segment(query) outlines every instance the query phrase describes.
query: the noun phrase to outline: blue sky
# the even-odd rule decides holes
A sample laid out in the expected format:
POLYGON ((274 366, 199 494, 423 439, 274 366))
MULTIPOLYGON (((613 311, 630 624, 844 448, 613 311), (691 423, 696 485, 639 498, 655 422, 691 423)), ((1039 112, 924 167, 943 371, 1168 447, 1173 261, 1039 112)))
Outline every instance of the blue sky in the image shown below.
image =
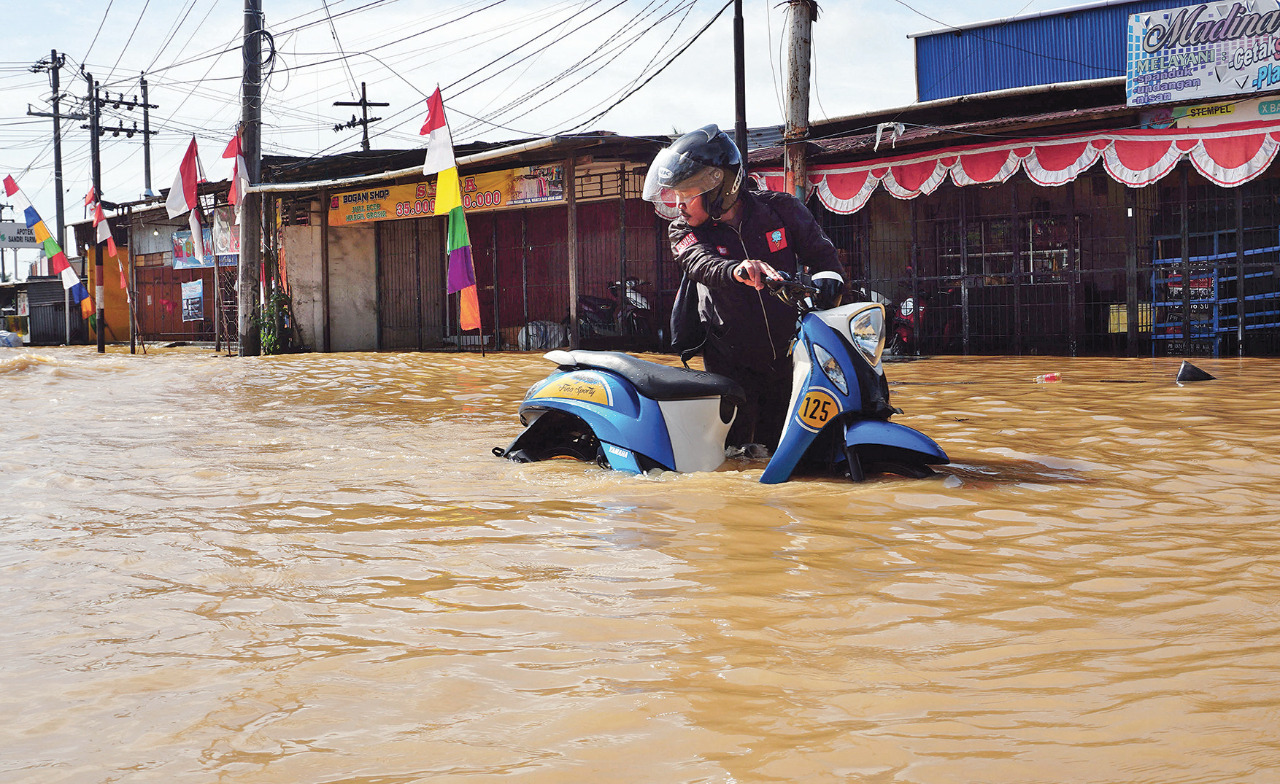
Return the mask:
MULTIPOLYGON (((372 126, 374 150, 419 147, 424 95, 440 84, 456 143, 544 135, 577 127, 638 135, 688 130, 710 122, 733 122, 732 7, 681 54, 677 54, 723 5, 723 0, 617 0, 327 0, 331 24, 323 0, 263 0, 267 28, 274 36, 276 56, 264 106, 264 152, 304 155, 359 150, 359 131, 333 132, 333 125, 351 119, 352 109, 331 104, 356 99, 361 81, 368 83, 370 99, 392 104, 370 112, 385 119, 372 126), (633 89, 635 94, 596 120, 593 116, 633 89)), ((240 52, 243 2, 236 0, 110 0, 9 4, 7 44, 0 53, 0 174, 11 173, 51 225, 54 210, 51 120, 28 117, 26 110, 49 111, 49 77, 26 69, 54 49, 67 55, 61 88, 75 97, 86 94, 82 65, 115 96, 137 97, 141 72, 148 72, 152 115, 152 188, 169 187, 193 133, 209 180, 229 177, 229 165, 219 157, 239 118, 240 52)), ((1058 8, 1054 0, 921 0, 905 3, 828 0, 814 26, 813 120, 909 104, 915 97, 911 33, 1058 8)), ((775 0, 745 0, 749 125, 781 123, 782 36, 787 8, 775 0)), ((141 198, 144 184, 142 143, 124 136, 103 138, 103 195, 114 202, 141 198)), ((64 124, 64 179, 68 221, 77 220, 90 177, 88 132, 71 121, 64 124)), ((110 108, 103 124, 141 125, 140 113, 110 108)))

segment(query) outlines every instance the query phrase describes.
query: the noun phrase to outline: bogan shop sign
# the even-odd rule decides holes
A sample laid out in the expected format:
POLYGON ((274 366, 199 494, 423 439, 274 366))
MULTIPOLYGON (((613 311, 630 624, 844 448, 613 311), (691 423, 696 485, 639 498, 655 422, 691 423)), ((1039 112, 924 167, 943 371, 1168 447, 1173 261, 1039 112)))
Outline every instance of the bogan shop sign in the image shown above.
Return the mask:
MULTIPOLYGON (((563 165, 555 164, 462 176, 460 183, 463 207, 467 212, 523 207, 564 202, 563 165)), ((343 226, 380 221, 433 216, 436 183, 433 179, 427 182, 388 186, 336 194, 331 197, 328 216, 329 226, 343 226)))
POLYGON ((1127 39, 1127 102, 1131 106, 1163 103, 1233 95, 1248 95, 1280 89, 1280 38, 1273 37, 1280 29, 1280 8, 1274 0, 1259 0, 1250 7, 1240 3, 1208 3, 1130 15, 1127 39))

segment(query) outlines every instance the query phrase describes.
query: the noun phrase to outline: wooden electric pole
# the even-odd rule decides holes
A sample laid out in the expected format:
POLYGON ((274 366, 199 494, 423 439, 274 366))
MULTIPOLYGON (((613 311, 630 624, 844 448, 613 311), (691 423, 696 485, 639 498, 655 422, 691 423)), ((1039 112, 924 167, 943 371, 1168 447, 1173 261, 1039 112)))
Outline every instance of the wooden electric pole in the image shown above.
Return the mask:
POLYGON ((735 0, 735 11, 733 32, 735 82, 735 141, 742 158, 744 176, 747 172, 748 135, 747 130, 745 100, 745 65, 744 42, 744 24, 742 10, 742 0, 735 0))
MULTIPOLYGON (((65 56, 58 53, 56 49, 51 51, 50 61, 46 64, 43 60, 31 69, 35 71, 49 70, 52 90, 51 113, 35 112, 29 108, 27 113, 31 116, 49 117, 53 119, 53 143, 57 240, 60 247, 65 247, 65 219, 61 135, 61 119, 71 119, 84 120, 89 118, 85 115, 76 113, 63 115, 60 110, 60 69, 65 63, 65 56)), ((71 341, 71 314, 70 292, 64 289, 64 309, 65 343, 69 345, 71 341)))
POLYGON ((353 128, 357 125, 362 126, 363 135, 362 140, 362 147, 365 152, 370 150, 368 127, 371 122, 378 121, 383 118, 377 117, 369 118, 368 113, 368 107, 388 107, 390 103, 380 102, 370 102, 367 97, 367 83, 361 82, 361 97, 359 101, 351 102, 338 101, 333 103, 334 106, 361 106, 362 117, 358 119, 353 116, 349 123, 334 125, 334 131, 338 132, 344 129, 353 128))
MULTIPOLYGON (((100 205, 103 199, 101 184, 100 142, 100 105, 98 95, 98 82, 89 74, 85 72, 84 76, 89 86, 89 125, 91 140, 91 163, 93 192, 100 205)), ((107 243, 97 240, 96 226, 94 227, 95 271, 94 284, 96 345, 98 353, 105 353, 104 284, 104 255, 107 243)))
MULTIPOLYGON (((261 266, 261 194, 250 191, 243 196, 242 239, 238 273, 238 327, 240 356, 258 356, 261 352, 261 339, 259 322, 259 273, 261 266)), ((244 0, 244 30, 242 95, 243 152, 249 184, 259 184, 261 176, 261 30, 262 16, 260 0, 244 0)))
POLYGON ((804 201, 807 175, 805 149, 809 132, 809 96, 811 65, 811 26, 817 15, 816 0, 788 0, 790 22, 787 32, 787 74, 785 104, 784 155, 784 188, 804 201))

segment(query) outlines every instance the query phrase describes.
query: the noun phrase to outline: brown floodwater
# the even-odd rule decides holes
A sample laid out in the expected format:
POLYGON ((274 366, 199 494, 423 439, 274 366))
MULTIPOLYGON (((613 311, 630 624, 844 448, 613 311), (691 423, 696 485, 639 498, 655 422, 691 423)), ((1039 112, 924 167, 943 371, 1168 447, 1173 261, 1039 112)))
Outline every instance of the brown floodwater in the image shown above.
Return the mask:
POLYGON ((8 782, 340 782, 370 784, 429 781, 994 783, 1275 782, 1280 762, 1280 360, 1196 360, 1218 380, 1176 386, 1177 359, 943 358, 888 365, 899 420, 934 437, 954 460, 933 479, 805 480, 774 487, 757 484, 764 463, 730 463, 712 474, 632 477, 569 461, 517 466, 489 453, 518 434, 517 405, 527 387, 552 367, 537 355, 347 354, 231 359, 193 348, 141 355, 61 349, 0 349, 0 709, 0 780, 8 782), (1033 377, 1054 370, 1062 381, 1036 385, 1033 377))

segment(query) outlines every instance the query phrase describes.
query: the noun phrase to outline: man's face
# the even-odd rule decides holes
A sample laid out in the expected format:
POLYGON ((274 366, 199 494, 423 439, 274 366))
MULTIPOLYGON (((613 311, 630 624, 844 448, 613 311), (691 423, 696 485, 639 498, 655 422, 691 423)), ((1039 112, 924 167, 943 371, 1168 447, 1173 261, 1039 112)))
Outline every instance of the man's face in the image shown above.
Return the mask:
POLYGON ((677 205, 680 212, 690 226, 695 227, 699 226, 706 222, 710 217, 704 206, 703 194, 699 193, 677 192, 677 205))

